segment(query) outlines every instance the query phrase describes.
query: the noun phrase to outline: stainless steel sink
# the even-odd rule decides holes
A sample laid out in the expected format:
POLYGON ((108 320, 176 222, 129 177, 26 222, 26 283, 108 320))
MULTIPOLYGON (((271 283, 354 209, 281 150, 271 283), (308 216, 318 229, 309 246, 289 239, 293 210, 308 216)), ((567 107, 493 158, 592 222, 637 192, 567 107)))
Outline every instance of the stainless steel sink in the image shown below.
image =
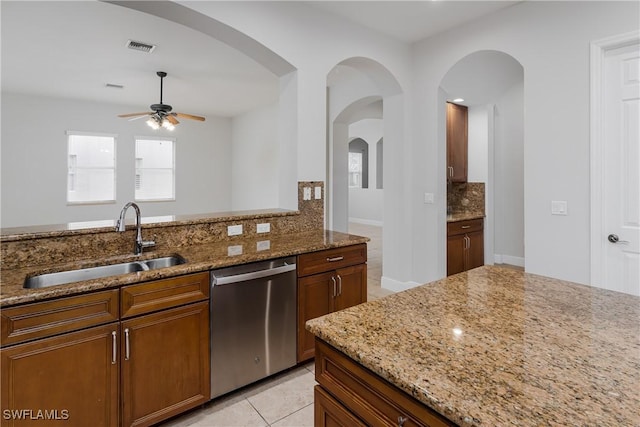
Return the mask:
POLYGON ((137 272, 163 268, 178 265, 185 263, 185 259, 177 255, 139 261, 135 261, 109 265, 84 268, 80 269, 49 273, 28 277, 25 281, 23 287, 29 289, 36 288, 40 288, 101 278, 137 272))

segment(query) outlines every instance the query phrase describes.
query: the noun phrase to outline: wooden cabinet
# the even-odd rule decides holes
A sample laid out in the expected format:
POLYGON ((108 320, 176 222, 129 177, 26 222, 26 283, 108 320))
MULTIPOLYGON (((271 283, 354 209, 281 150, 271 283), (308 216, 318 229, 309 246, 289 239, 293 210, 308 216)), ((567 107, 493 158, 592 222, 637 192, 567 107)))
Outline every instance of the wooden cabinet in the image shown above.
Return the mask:
POLYGON ((366 243, 347 247, 331 249, 300 255, 297 262, 298 282, 298 348, 297 357, 299 362, 312 358, 314 354, 314 335, 305 329, 306 321, 329 313, 353 306, 366 301, 367 295, 366 276, 366 261, 367 257, 366 243))
POLYGON ((484 265, 484 249, 483 226, 483 219, 474 219, 472 220, 449 222, 447 225, 447 276, 452 275, 484 265))
POLYGON ((122 426, 143 426, 151 425, 204 403, 210 399, 209 326, 209 307, 207 301, 193 304, 133 318, 122 322, 123 344, 121 348, 122 372, 122 426))
POLYGON ((451 103, 447 103, 446 118, 447 161, 447 169, 448 179, 452 182, 467 182, 468 154, 468 110, 466 106, 459 105, 451 103))
MULTIPOLYGON (((47 421, 47 425, 118 426, 148 426, 204 403, 210 399, 209 328, 209 274, 205 272, 128 286, 111 290, 62 298, 3 309, 0 357, 1 411, 42 410, 45 417, 58 417, 47 421)), ((41 425, 42 419, 23 419, 38 416, 37 412, 23 413, 22 420, 2 420, 10 426, 41 425)))
POLYGON ((454 424, 398 388, 319 339, 316 339, 315 377, 320 386, 316 387, 314 398, 315 426, 352 426, 367 425, 374 426, 433 427, 456 426, 454 424))
POLYGON ((80 426, 115 427, 119 425, 119 368, 117 348, 119 338, 118 323, 110 324, 17 345, 0 350, 2 410, 3 416, 2 426, 12 427, 44 425, 51 426, 75 425, 80 426))

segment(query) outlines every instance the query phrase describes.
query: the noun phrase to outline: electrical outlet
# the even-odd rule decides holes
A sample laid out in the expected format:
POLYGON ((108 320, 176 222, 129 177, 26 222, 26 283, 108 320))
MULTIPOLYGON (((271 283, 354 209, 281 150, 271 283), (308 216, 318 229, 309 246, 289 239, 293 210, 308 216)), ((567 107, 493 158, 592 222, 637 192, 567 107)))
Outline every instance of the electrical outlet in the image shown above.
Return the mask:
POLYGON ((243 253, 243 249, 242 245, 235 245, 231 246, 228 246, 228 256, 235 256, 240 255, 243 253))
POLYGON ((270 241, 268 240, 264 241, 261 241, 257 242, 256 246, 256 250, 258 251, 269 250, 270 248, 270 241))
POLYGON ((311 200, 311 187, 304 187, 303 190, 303 200, 311 200))
POLYGON ((266 233, 270 232, 270 223, 259 223, 261 224, 257 224, 257 233, 266 233))
POLYGON ((322 197, 322 190, 320 186, 316 186, 314 190, 315 190, 315 192, 314 196, 316 200, 321 199, 322 197))
POLYGON ((237 225, 229 226, 228 227, 228 236, 230 236, 241 235, 243 232, 243 228, 242 224, 237 225))

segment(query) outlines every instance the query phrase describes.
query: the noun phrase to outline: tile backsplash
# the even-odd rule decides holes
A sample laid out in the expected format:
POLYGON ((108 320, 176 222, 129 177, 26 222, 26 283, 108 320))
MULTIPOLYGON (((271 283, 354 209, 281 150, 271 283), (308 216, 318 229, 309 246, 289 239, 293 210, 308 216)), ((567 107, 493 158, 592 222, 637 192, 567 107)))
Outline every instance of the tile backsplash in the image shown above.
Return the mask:
POLYGON ((465 183, 452 183, 449 187, 447 193, 447 202, 448 212, 456 214, 474 214, 485 215, 485 183, 473 182, 465 183))

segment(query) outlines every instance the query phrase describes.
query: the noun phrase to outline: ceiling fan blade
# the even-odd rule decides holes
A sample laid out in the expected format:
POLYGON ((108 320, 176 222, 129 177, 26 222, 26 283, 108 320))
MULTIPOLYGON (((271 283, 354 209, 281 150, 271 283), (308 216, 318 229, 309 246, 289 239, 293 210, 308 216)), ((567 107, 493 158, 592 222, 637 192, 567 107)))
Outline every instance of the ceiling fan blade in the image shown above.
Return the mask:
POLYGON ((173 114, 167 114, 169 115, 165 116, 168 121, 173 125, 175 125, 179 124, 179 121, 175 118, 173 114))
POLYGON ((152 114, 155 112, 137 112, 139 113, 135 113, 121 114, 117 116, 123 118, 138 116, 142 116, 152 114))
POLYGON ((200 116, 198 116, 182 113, 172 113, 179 117, 188 119, 201 121, 205 121, 205 118, 200 116))

